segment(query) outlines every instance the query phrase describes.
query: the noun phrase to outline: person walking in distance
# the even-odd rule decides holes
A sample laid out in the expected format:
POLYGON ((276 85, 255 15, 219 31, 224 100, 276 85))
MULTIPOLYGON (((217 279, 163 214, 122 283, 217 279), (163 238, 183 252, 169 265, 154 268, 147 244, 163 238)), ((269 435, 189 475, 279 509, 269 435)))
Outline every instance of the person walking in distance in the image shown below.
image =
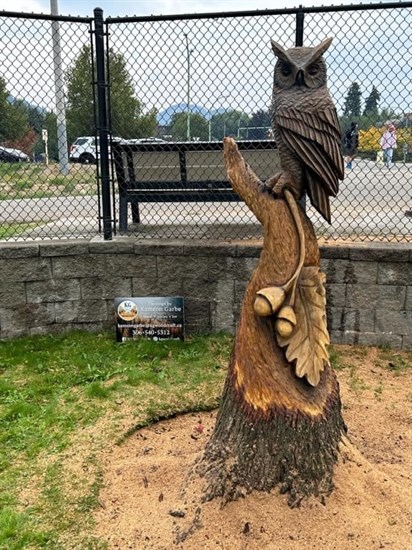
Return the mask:
POLYGON ((396 128, 391 122, 386 125, 387 128, 381 138, 380 143, 381 148, 383 152, 383 158, 385 166, 390 169, 393 165, 392 161, 394 149, 396 149, 397 145, 396 128))
POLYGON ((357 123, 353 121, 349 130, 345 133, 344 138, 344 151, 346 166, 347 169, 352 169, 352 165, 354 157, 355 157, 358 146, 358 136, 357 123))

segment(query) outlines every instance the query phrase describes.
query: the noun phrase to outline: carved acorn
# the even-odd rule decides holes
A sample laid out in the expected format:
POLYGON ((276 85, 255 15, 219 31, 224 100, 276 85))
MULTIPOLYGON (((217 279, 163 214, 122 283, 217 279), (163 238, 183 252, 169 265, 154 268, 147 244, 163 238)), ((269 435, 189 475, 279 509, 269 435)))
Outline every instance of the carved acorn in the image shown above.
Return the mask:
POLYGON ((262 289, 257 292, 257 296, 254 303, 254 309, 256 313, 260 316, 267 316, 272 315, 277 312, 282 305, 285 299, 285 292, 283 288, 274 286, 262 289))
POLYGON ((275 328, 277 332, 280 336, 285 338, 289 337, 292 333, 297 323, 296 315, 291 305, 286 305, 281 308, 277 315, 277 318, 275 322, 275 328))

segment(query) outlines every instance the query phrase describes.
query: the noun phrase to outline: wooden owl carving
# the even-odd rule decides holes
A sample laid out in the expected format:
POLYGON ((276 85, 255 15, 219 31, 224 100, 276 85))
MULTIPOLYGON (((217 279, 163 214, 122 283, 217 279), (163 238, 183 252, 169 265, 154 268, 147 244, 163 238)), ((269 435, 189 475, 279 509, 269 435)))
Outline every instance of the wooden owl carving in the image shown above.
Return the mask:
POLYGON ((291 178, 284 186, 289 187, 296 197, 300 199, 306 191, 312 204, 330 224, 331 219, 329 197, 338 194, 339 182, 344 177, 344 167, 341 152, 341 132, 335 107, 327 89, 326 72, 326 65, 322 55, 331 44, 333 38, 328 38, 314 48, 298 47, 287 50, 272 40, 272 48, 278 60, 275 66, 272 102, 272 123, 280 157, 281 165, 284 174, 289 174, 291 178))

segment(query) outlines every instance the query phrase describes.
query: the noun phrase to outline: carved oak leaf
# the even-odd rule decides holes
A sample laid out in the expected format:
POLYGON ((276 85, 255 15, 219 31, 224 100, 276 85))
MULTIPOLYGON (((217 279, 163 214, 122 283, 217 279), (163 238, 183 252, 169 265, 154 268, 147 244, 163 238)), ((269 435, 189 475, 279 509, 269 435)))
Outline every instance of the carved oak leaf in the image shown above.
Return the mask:
POLYGON ((324 284, 326 276, 316 267, 309 266, 302 269, 296 292, 295 309, 297 324, 290 337, 277 336, 278 344, 282 347, 286 347, 286 357, 289 362, 296 361, 295 368, 296 376, 301 377, 306 376, 308 382, 313 386, 317 386, 320 380, 320 376, 329 360, 329 355, 327 349, 330 340, 326 320, 326 301, 324 284))

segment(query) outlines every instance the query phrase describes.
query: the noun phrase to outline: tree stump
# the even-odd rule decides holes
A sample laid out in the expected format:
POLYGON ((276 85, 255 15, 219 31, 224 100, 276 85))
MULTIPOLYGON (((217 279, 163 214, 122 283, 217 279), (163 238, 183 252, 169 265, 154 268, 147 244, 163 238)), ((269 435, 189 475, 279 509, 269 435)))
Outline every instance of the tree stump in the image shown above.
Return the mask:
POLYGON ((297 506, 303 497, 314 495, 324 499, 333 489, 333 469, 338 457, 338 447, 345 428, 342 417, 338 382, 328 360, 327 347, 329 340, 326 326, 325 297, 318 245, 311 222, 290 196, 276 197, 268 192, 240 155, 234 140, 225 137, 224 149, 227 172, 233 188, 243 199, 264 227, 263 251, 246 290, 221 403, 214 431, 196 470, 206 481, 204 500, 222 497, 224 503, 244 496, 252 490, 269 491, 279 484, 281 493, 288 493, 290 506, 297 506), (290 308, 296 312, 292 334, 281 332, 281 312, 290 308), (269 304, 274 314, 263 311, 269 304), (276 303, 278 292, 280 288, 281 303, 276 303))

